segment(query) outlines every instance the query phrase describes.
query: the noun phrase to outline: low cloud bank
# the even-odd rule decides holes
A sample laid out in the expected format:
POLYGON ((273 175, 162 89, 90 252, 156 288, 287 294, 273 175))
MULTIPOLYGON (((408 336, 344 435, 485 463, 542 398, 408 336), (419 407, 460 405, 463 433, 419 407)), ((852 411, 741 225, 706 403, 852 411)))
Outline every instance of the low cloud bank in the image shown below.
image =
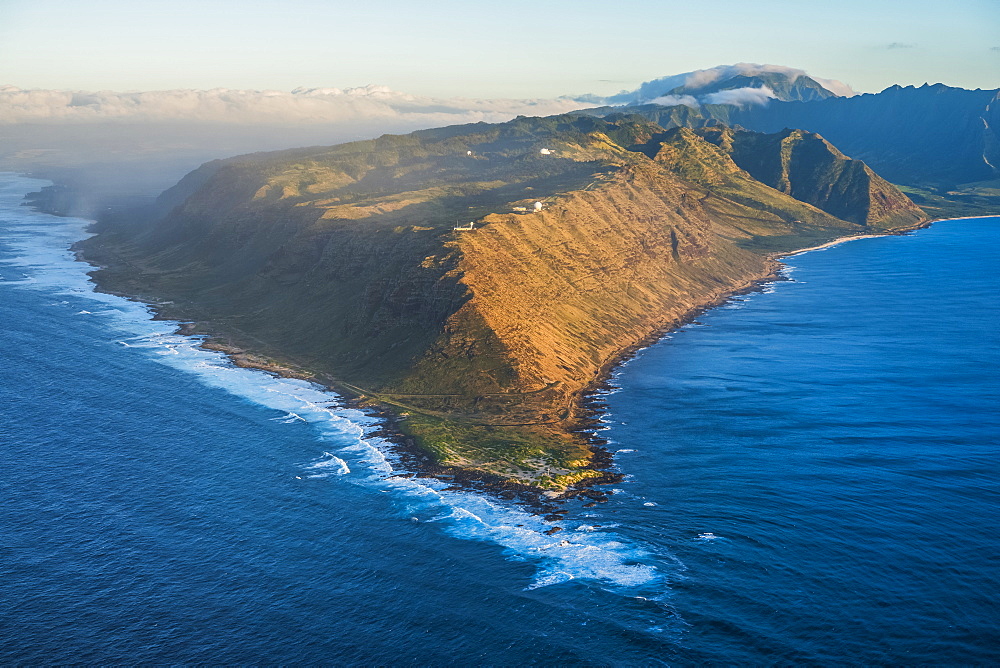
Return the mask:
MULTIPOLYGON (((665 105, 736 104, 762 104, 776 96, 766 86, 708 93, 707 88, 728 78, 774 72, 795 79, 806 74, 803 70, 781 66, 740 63, 664 77, 643 83, 638 89, 607 97, 585 95, 547 99, 500 99, 436 98, 412 95, 375 85, 353 88, 298 88, 292 91, 219 89, 203 90, 183 89, 139 92, 42 90, 0 85, 0 125, 31 123, 51 123, 64 124, 106 122, 150 123, 179 122, 242 124, 334 124, 418 128, 480 121, 501 122, 519 115, 543 116, 568 112, 590 106, 656 103, 665 105)), ((834 94, 849 96, 855 94, 849 86, 837 81, 811 77, 834 94)))
POLYGON ((284 123, 354 124, 388 121, 427 126, 483 121, 500 122, 518 115, 551 115, 591 106, 590 100, 568 98, 523 100, 497 99, 440 99, 404 94, 384 86, 371 85, 357 88, 299 88, 290 92, 222 89, 149 91, 145 92, 26 90, 11 86, 0 86, 0 124, 34 123, 147 122, 183 121, 253 124, 284 123))
POLYGON ((734 72, 749 73, 748 67, 793 72, 790 68, 742 64, 667 77, 643 84, 638 90, 610 97, 587 95, 549 99, 500 99, 436 98, 412 95, 376 85, 353 88, 300 88, 290 91, 218 89, 207 90, 99 91, 32 90, 0 85, 0 171, 29 171, 69 184, 89 198, 81 211, 93 212, 124 194, 150 197, 167 188, 200 163, 216 158, 300 146, 322 146, 433 127, 476 122, 502 122, 519 115, 548 116, 596 106, 637 101, 696 107, 704 103, 756 104, 774 96, 766 87, 698 93, 694 88, 707 86, 734 72), (684 84, 693 89, 678 95, 668 92, 684 84))

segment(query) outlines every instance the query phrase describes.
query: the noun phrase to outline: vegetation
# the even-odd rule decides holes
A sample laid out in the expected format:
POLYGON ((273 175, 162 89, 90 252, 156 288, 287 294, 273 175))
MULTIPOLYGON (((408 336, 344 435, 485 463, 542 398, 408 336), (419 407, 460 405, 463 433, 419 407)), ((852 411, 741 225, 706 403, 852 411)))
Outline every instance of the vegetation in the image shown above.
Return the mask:
POLYGON ((980 216, 996 216, 1000 210, 1000 179, 950 186, 900 186, 901 190, 933 219, 980 216))
POLYGON ((336 146, 258 154, 207 164, 160 197, 155 225, 105 225, 83 246, 88 257, 106 267, 95 275, 104 288, 157 300, 165 316, 195 321, 230 345, 256 352, 279 364, 310 371, 317 379, 399 414, 402 433, 438 463, 555 490, 594 476, 591 447, 577 432, 583 422, 582 396, 623 352, 701 308, 774 272, 772 255, 851 234, 913 226, 923 214, 895 188, 809 132, 764 136, 722 129, 668 129, 641 115, 620 115, 607 118, 567 115, 443 128, 336 146), (473 221, 471 232, 453 229, 473 221))
POLYGON ((939 189, 944 193, 957 189, 954 185, 1000 179, 1000 142, 996 133, 1000 125, 1000 90, 967 90, 939 84, 919 86, 893 86, 879 93, 844 97, 810 98, 809 88, 801 88, 800 102, 777 89, 780 98, 765 105, 703 105, 696 109, 684 105, 666 106, 651 104, 628 107, 601 107, 577 112, 611 119, 625 110, 650 120, 666 129, 678 127, 699 128, 720 125, 737 126, 759 132, 780 134, 791 128, 817 133, 851 157, 863 161, 884 178, 913 187, 939 189))

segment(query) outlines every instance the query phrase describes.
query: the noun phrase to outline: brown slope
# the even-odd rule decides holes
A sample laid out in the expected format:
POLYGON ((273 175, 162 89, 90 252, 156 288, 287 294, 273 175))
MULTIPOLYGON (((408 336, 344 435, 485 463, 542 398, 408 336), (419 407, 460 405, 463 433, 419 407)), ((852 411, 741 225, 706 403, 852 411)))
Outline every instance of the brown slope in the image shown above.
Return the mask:
POLYGON ((239 344, 318 371, 353 392, 377 400, 405 417, 402 428, 440 463, 558 488, 586 475, 591 452, 578 436, 581 395, 623 352, 691 312, 767 275, 772 269, 771 253, 801 248, 865 229, 754 179, 725 149, 686 129, 670 133, 623 119, 614 123, 558 117, 460 128, 228 163, 157 228, 121 241, 106 233, 88 245, 92 251, 106 244, 104 284, 130 293, 174 299, 171 316, 205 320, 239 344), (512 206, 537 199, 546 202, 541 212, 510 213, 512 206), (477 220, 473 232, 453 232, 453 223, 477 220), (620 142, 643 145, 643 152, 631 151, 620 142))

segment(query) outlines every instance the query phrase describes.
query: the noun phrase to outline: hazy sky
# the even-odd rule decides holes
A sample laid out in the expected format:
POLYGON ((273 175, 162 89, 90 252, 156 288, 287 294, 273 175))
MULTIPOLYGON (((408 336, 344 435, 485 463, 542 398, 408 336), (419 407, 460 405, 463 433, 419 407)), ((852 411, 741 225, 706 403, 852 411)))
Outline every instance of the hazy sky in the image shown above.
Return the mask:
POLYGON ((274 2, 255 0, 0 0, 0 83, 29 88, 141 90, 218 87, 289 90, 296 87, 351 87, 375 83, 410 93, 450 97, 542 97, 586 93, 610 94, 656 77, 737 62, 772 63, 802 68, 817 76, 842 80, 860 91, 877 91, 891 84, 943 83, 970 88, 1000 88, 1000 0, 827 0, 693 1, 583 0, 406 1, 390 0, 285 0, 274 2))

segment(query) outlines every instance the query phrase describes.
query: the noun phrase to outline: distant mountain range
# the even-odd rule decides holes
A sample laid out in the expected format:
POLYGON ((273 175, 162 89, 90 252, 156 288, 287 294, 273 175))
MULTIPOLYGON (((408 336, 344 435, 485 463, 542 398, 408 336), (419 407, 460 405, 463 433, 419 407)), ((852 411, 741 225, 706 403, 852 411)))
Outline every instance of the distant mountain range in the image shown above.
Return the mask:
POLYGON ((893 86, 877 94, 840 96, 799 71, 732 70, 728 68, 717 69, 651 81, 632 92, 608 98, 615 103, 579 112, 608 118, 620 113, 639 114, 665 127, 706 127, 716 125, 738 126, 771 134, 791 127, 821 134, 851 156, 862 160, 889 180, 903 184, 951 186, 1000 178, 1000 90, 969 90, 942 85, 893 86))
POLYGON ((930 186, 945 194, 957 185, 997 178, 997 91, 971 91, 939 85, 915 88, 892 87, 876 95, 856 95, 849 86, 790 67, 741 63, 658 78, 612 96, 579 95, 545 100, 441 99, 411 95, 379 86, 297 89, 292 92, 218 89, 133 92, 28 90, 0 85, 0 170, 29 171, 72 186, 76 193, 73 210, 88 215, 121 201, 124 196, 153 197, 199 163, 218 157, 294 146, 323 145, 438 126, 478 121, 499 122, 521 115, 540 116, 578 111, 603 116, 624 112, 642 114, 665 128, 735 125, 771 133, 785 128, 810 130, 827 137, 850 156, 863 159, 887 179, 906 185, 930 186))
POLYGON ((937 84, 917 87, 893 86, 879 93, 801 103, 774 102, 765 108, 746 108, 735 110, 728 120, 748 128, 768 132, 789 128, 800 128, 820 133, 851 156, 863 160, 890 180, 902 183, 964 183, 1000 178, 1000 90, 968 90, 937 84))

